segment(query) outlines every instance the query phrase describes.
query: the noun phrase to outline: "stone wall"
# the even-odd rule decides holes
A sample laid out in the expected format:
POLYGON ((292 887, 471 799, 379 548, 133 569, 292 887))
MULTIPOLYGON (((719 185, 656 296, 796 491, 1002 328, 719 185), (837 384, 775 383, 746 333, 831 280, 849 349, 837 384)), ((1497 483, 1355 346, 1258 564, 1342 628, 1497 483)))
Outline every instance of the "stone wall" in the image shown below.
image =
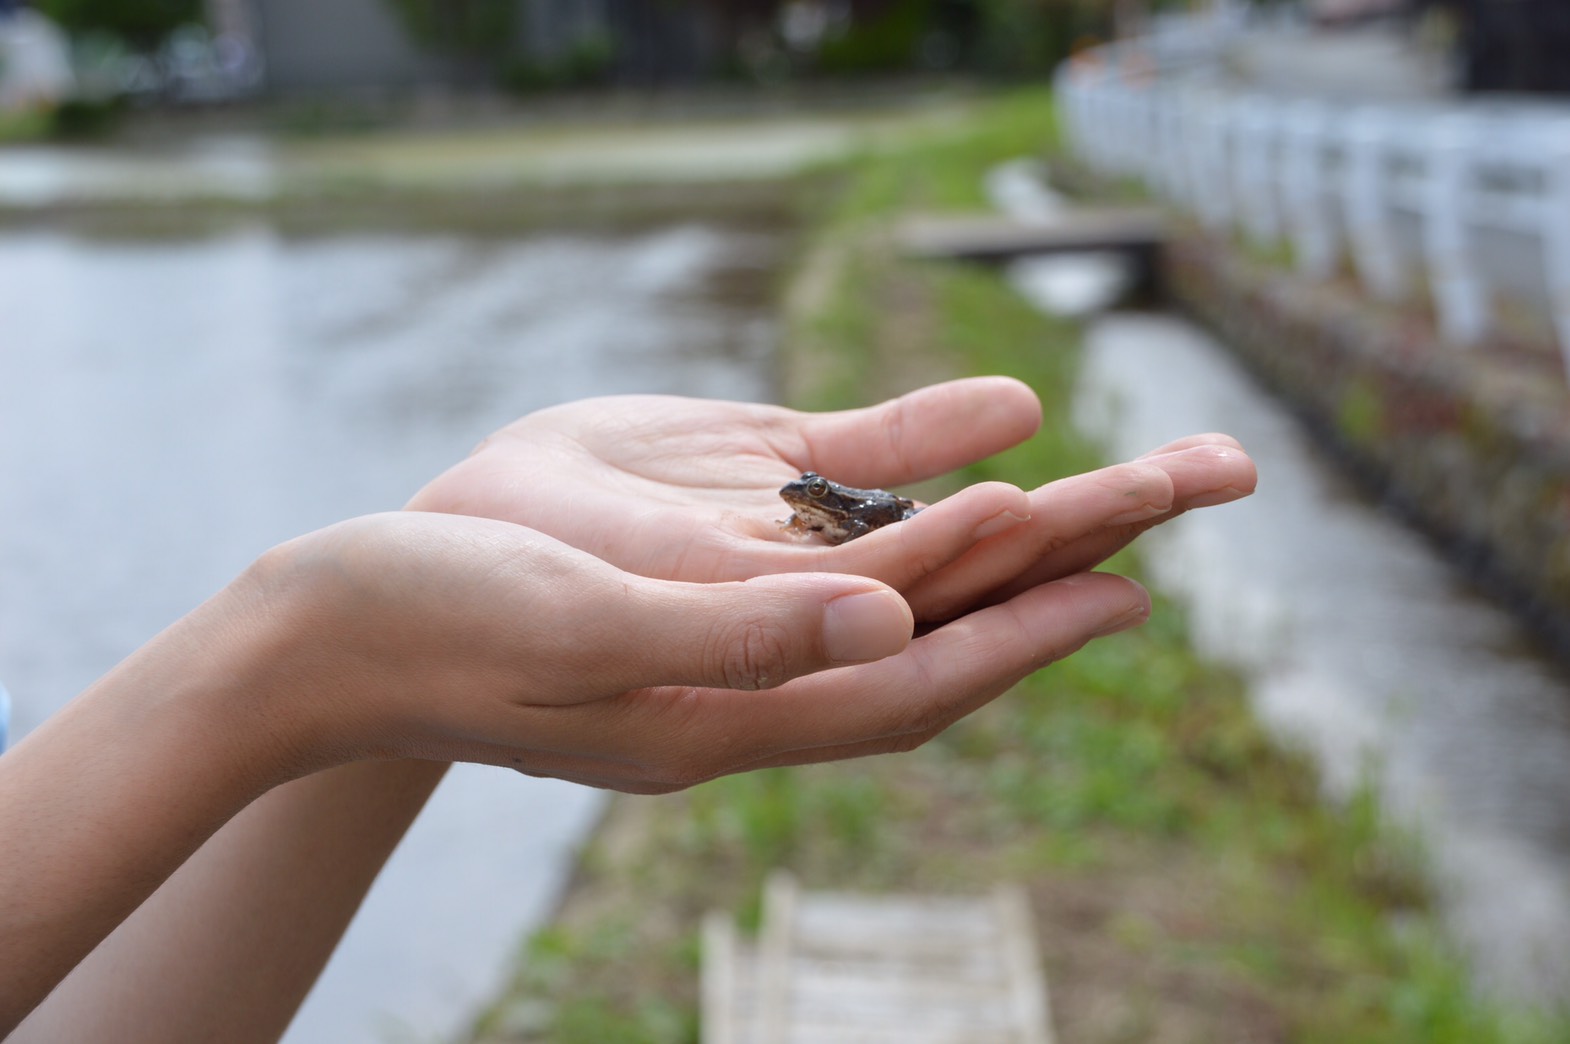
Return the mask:
POLYGON ((1316 283, 1193 230, 1178 234, 1164 255, 1162 278, 1177 303, 1212 328, 1363 477, 1445 546, 1472 575, 1520 608, 1562 653, 1570 653, 1570 396, 1562 362, 1551 346, 1526 340, 1463 350, 1441 343, 1423 309, 1375 306, 1349 281, 1316 283))

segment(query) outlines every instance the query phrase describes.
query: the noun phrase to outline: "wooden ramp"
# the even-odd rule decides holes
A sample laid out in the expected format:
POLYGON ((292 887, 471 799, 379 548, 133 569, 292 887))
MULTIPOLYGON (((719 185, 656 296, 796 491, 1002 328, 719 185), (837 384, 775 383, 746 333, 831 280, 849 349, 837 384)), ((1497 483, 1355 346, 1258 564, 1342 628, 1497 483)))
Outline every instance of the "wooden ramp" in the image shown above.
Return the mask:
POLYGON ((989 897, 870 896, 800 891, 792 878, 783 874, 772 877, 766 888, 762 925, 756 947, 740 941, 728 916, 712 912, 703 923, 702 1044, 1051 1044, 1047 995, 1033 939, 1033 919, 1022 889, 1000 887, 989 897))
POLYGON ((1119 251, 1152 258, 1167 237, 1166 220, 1157 208, 1133 207, 1128 208, 1068 209, 1049 218, 1030 220, 994 215, 936 216, 911 216, 896 227, 896 242, 905 253, 921 258, 1002 262, 1024 256, 1074 252, 1119 251))

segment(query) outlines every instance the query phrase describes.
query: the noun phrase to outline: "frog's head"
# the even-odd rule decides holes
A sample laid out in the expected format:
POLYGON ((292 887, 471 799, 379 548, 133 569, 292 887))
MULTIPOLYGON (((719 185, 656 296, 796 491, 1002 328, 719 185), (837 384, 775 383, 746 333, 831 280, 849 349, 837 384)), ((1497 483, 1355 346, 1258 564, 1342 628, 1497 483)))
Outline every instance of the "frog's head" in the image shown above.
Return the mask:
POLYGON ((780 491, 780 496, 796 513, 809 519, 827 522, 838 522, 848 517, 864 503, 861 490, 853 491, 832 482, 813 472, 806 472, 798 479, 787 483, 780 491))

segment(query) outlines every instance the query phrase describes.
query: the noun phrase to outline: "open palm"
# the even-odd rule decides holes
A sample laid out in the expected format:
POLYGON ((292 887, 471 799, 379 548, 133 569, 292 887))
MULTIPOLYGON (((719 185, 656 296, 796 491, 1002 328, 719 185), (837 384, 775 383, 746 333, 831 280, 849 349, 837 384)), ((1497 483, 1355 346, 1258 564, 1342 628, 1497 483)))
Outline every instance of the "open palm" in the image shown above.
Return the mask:
POLYGON ((1089 568, 1149 526, 1189 506, 1241 496, 1253 487, 1253 466, 1229 439, 1209 436, 1188 440, 1146 460, 1052 483, 1030 493, 997 481, 967 487, 908 520, 837 547, 787 534, 778 524, 789 512, 777 489, 807 469, 854 486, 890 487, 934 477, 992 455, 1033 435, 1041 420, 1036 395, 1018 381, 996 377, 947 382, 863 409, 814 414, 772 406, 655 396, 626 396, 585 400, 532 413, 489 437, 471 456, 434 480, 413 499, 411 508, 490 517, 530 526, 636 574, 665 579, 710 582, 781 572, 830 571, 873 576, 906 594, 919 621, 943 620, 1025 588, 1089 568))

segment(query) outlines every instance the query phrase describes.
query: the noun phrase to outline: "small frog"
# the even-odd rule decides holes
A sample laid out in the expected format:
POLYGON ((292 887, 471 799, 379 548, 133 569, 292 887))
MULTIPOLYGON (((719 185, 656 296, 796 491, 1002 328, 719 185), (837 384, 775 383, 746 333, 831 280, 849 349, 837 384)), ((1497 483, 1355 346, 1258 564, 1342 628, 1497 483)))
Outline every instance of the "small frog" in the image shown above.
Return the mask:
POLYGON ((911 500, 879 489, 857 489, 834 483, 813 472, 806 472, 797 480, 787 483, 780 491, 781 498, 794 509, 794 514, 781 525, 790 532, 803 535, 818 531, 831 546, 841 544, 889 524, 910 518, 920 510, 911 500))

